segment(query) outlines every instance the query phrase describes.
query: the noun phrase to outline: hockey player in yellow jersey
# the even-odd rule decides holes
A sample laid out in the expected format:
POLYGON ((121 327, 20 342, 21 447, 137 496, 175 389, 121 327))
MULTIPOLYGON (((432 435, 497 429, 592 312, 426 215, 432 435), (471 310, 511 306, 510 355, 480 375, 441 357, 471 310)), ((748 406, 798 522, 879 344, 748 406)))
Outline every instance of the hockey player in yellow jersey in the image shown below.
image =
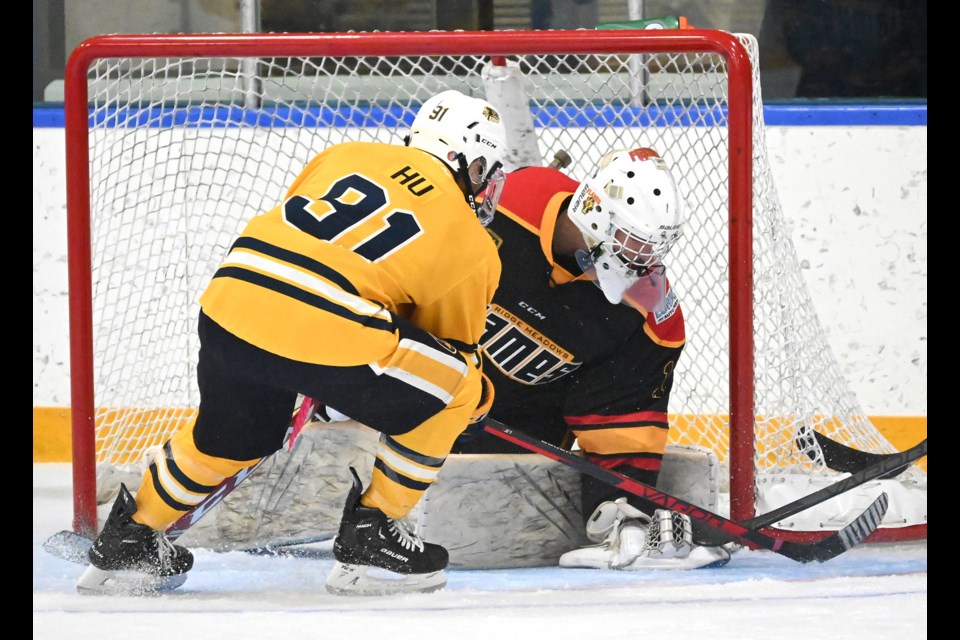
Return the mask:
POLYGON ((299 174, 278 206, 253 218, 234 243, 200 298, 198 384, 201 398, 196 422, 171 437, 150 464, 134 497, 124 486, 90 552, 90 565, 77 584, 82 592, 164 589, 181 585, 193 563, 189 549, 169 543, 161 531, 210 494, 223 480, 280 449, 299 394, 307 396, 332 413, 349 416, 381 433, 372 476, 365 491, 355 471, 334 548, 337 563, 326 581, 330 592, 371 594, 442 589, 448 552, 406 530, 402 522, 437 476, 458 435, 488 411, 494 396, 482 373, 477 347, 501 270, 495 244, 483 227, 492 217, 503 180, 506 133, 498 113, 487 101, 447 90, 427 100, 414 118, 405 146, 366 142, 344 142, 320 152, 299 174), (380 579, 370 568, 384 569, 394 574, 380 579))

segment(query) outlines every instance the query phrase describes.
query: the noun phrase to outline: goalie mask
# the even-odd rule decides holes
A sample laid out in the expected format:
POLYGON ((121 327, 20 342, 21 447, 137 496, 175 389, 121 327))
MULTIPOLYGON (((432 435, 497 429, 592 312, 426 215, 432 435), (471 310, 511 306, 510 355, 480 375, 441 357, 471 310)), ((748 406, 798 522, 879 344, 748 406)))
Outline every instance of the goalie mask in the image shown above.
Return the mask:
POLYGON ((447 164, 467 187, 465 198, 484 226, 492 220, 503 185, 502 160, 506 153, 506 130, 496 109, 488 101, 467 96, 455 90, 448 90, 435 95, 424 103, 414 119, 406 144, 432 154, 447 164))
POLYGON ((581 232, 589 249, 577 251, 578 264, 585 270, 595 267, 597 283, 610 303, 621 303, 625 291, 646 275, 663 282, 663 259, 682 233, 683 209, 676 184, 664 160, 653 149, 616 150, 605 157, 597 174, 582 183, 572 197, 567 214, 581 232))

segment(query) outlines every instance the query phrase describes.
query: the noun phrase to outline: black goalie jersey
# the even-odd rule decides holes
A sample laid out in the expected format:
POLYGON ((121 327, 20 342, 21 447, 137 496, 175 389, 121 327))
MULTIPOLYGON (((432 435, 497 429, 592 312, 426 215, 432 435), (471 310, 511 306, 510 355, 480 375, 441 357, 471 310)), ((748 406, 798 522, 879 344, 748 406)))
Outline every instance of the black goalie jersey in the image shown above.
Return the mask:
MULTIPOLYGON (((668 403, 675 367, 685 341, 683 313, 668 283, 667 294, 654 315, 628 294, 620 305, 610 305, 597 285, 582 272, 573 258, 553 257, 552 238, 558 215, 564 210, 579 184, 557 170, 529 166, 508 175, 496 214, 488 230, 497 242, 503 267, 501 280, 487 315, 485 332, 481 339, 485 371, 495 385, 496 394, 491 417, 541 439, 567 448, 576 440, 592 462, 655 485, 668 435, 668 403)), ((509 443, 485 433, 454 451, 465 453, 526 452, 509 443)), ((599 502, 620 496, 614 488, 584 476, 584 514, 588 517, 599 502)))

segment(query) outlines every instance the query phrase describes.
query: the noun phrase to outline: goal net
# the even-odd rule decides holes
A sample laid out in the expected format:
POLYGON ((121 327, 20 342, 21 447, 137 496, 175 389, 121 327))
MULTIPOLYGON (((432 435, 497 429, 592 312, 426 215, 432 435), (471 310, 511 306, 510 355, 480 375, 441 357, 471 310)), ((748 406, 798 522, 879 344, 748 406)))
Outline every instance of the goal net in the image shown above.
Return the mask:
MULTIPOLYGON (((295 175, 319 150, 349 139, 401 144, 419 104, 438 91, 451 88, 490 99, 502 109, 514 145, 506 168, 547 163, 561 150, 573 159, 564 171, 577 180, 590 176, 607 150, 643 146, 656 148, 673 167, 689 216, 683 241, 674 248, 668 267, 686 317, 688 342, 677 368, 670 408, 671 444, 707 448, 719 459, 731 519, 744 520, 838 479, 813 439, 798 447, 798 430, 812 429, 850 447, 877 454, 897 451, 868 420, 841 374, 809 296, 781 210, 766 153, 756 42, 753 36, 695 30, 99 36, 78 46, 67 65, 66 98, 75 530, 96 531, 98 504, 112 500, 108 479, 118 471, 139 474, 146 452, 193 418, 199 401, 196 385, 198 297, 247 220, 279 202, 295 175)), ((926 472, 916 465, 890 482, 891 508, 873 541, 926 538, 926 472)), ((802 538, 845 525, 843 508, 831 518, 798 518, 777 526, 802 538)))

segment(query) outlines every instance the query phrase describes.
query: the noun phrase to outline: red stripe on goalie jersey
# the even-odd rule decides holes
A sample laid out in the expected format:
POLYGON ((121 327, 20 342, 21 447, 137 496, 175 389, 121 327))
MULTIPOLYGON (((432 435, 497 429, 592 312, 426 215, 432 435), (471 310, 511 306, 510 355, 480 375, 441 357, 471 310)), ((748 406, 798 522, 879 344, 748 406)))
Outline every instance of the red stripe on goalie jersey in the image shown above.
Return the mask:
POLYGON ((417 149, 374 143, 346 143, 330 147, 312 160, 292 184, 282 205, 252 218, 199 301, 207 315, 223 328, 249 343, 283 357, 318 364, 345 366, 367 364, 389 355, 397 345, 396 331, 388 311, 407 318, 434 335, 467 345, 475 345, 483 332, 483 314, 499 281, 500 263, 495 247, 467 203, 446 166, 436 158, 417 149))
POLYGON ((578 440, 578 444, 586 453, 588 459, 606 469, 621 469, 628 467, 650 471, 659 471, 669 429, 667 413, 655 411, 643 411, 634 413, 614 416, 589 415, 585 416, 567 416, 565 420, 578 440))
POLYGON ((510 173, 505 181, 498 205, 498 209, 508 213, 530 225, 530 230, 538 234, 545 213, 551 201, 558 195, 572 195, 577 188, 579 183, 559 171, 547 168, 535 167, 526 167, 510 173))
POLYGON ((623 300, 625 304, 632 306, 645 315, 646 321, 644 328, 645 333, 656 343, 667 347, 683 345, 685 341, 685 324, 682 311, 677 298, 667 277, 666 288, 667 294, 664 309, 656 313, 643 307, 637 302, 631 298, 631 290, 625 292, 623 300))
POLYGON ((498 208, 503 215, 496 216, 488 229, 500 239, 504 274, 488 315, 487 330, 482 339, 487 371, 498 393, 490 416, 515 427, 551 439, 569 428, 580 437, 580 446, 590 459, 606 467, 657 473, 660 467, 668 431, 667 410, 675 366, 685 341, 684 320, 679 305, 659 321, 630 304, 610 305, 594 283, 583 279, 546 288, 552 252, 539 233, 552 228, 563 202, 573 194, 578 183, 557 170, 530 167, 509 173, 498 208))

